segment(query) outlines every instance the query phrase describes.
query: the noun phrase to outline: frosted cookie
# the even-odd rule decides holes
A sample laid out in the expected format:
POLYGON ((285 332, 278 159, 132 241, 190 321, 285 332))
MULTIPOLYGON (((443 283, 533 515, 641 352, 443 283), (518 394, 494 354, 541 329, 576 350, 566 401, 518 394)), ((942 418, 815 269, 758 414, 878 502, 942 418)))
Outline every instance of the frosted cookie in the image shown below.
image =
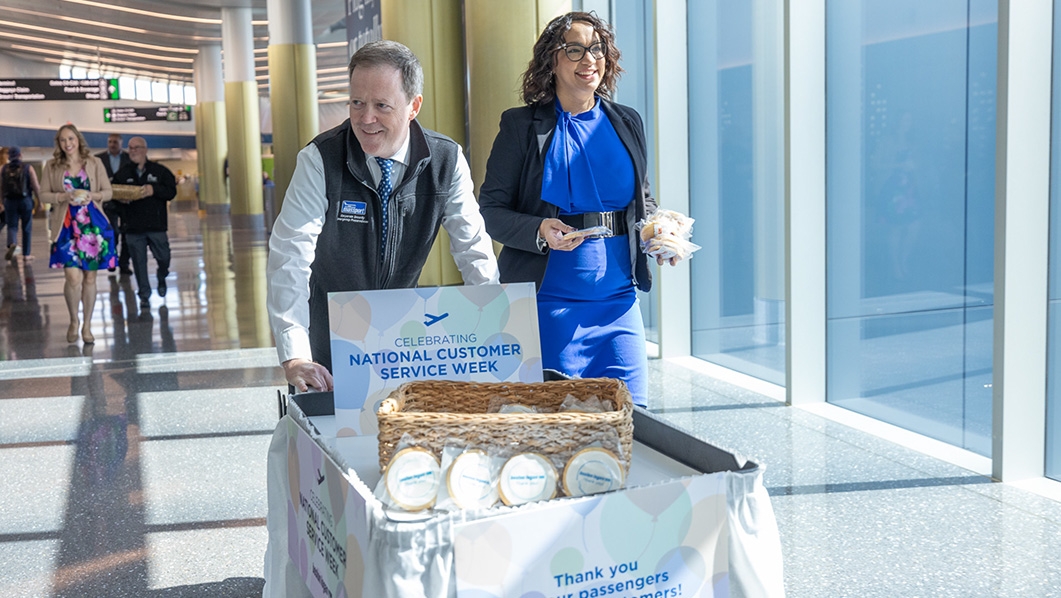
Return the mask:
POLYGON ((624 482, 624 469, 614 453, 604 448, 591 447, 579 451, 568 460, 563 473, 563 488, 566 494, 573 497, 581 496, 614 490, 622 487, 624 482))
POLYGON ((447 478, 447 489, 455 504, 462 509, 481 508, 488 508, 498 501, 498 492, 492 476, 491 458, 484 451, 472 450, 463 453, 455 458, 450 466, 447 478))
POLYGON ((499 484, 499 492, 501 500, 507 505, 518 505, 526 503, 552 499, 556 496, 558 476, 555 468, 549 460, 537 453, 525 453, 510 458, 501 469, 499 484))
POLYGON ((418 511, 432 506, 435 502, 441 481, 441 474, 439 462, 433 454, 425 449, 412 447, 401 450, 390 461, 384 473, 387 493, 395 505, 407 511, 418 511))

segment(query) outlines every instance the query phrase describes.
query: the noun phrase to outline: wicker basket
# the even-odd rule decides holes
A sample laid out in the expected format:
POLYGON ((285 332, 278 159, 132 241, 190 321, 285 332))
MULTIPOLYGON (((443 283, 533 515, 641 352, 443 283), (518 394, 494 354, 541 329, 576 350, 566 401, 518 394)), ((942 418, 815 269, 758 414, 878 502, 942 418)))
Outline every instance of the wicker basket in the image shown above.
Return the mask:
POLYGON ((127 201, 137 200, 141 198, 141 186, 137 185, 115 184, 112 187, 112 199, 116 200, 127 201))
POLYGON ((378 408, 380 468, 384 469, 406 434, 411 445, 427 448, 439 456, 447 443, 455 440, 468 446, 541 453, 555 462, 563 463, 578 450, 595 443, 615 452, 628 473, 633 439, 632 398, 624 382, 608 378, 596 378, 530 383, 482 383, 447 381, 419 381, 402 384, 378 408), (569 394, 584 401, 592 395, 612 401, 617 410, 600 413, 564 412, 554 413, 486 413, 491 399, 500 396, 508 400, 547 411, 555 411, 569 394))

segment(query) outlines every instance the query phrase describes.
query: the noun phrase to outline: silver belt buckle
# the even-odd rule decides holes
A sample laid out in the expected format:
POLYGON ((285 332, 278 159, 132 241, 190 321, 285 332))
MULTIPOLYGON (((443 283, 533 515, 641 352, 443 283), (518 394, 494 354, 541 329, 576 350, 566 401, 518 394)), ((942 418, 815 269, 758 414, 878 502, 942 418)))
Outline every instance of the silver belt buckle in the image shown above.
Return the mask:
POLYGON ((614 226, 614 212, 601 212, 599 216, 600 225, 605 226, 609 229, 610 233, 605 235, 599 235, 601 238, 614 236, 615 227, 614 226))

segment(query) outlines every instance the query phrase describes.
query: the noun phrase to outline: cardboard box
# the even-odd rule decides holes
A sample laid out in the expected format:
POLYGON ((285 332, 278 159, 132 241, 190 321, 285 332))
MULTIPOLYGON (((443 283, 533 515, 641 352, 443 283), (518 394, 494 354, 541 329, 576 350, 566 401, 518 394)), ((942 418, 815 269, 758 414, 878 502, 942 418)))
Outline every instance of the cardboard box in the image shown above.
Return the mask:
POLYGON ((602 596, 728 596, 731 586, 748 596, 782 596, 783 586, 780 541, 759 465, 690 437, 640 409, 635 415, 635 453, 625 489, 581 498, 564 498, 520 506, 391 517, 371 492, 380 477, 375 436, 336 437, 337 425, 331 412, 331 392, 292 396, 287 415, 279 423, 270 449, 268 471, 269 501, 265 596, 313 597, 564 596, 587 598, 602 596))

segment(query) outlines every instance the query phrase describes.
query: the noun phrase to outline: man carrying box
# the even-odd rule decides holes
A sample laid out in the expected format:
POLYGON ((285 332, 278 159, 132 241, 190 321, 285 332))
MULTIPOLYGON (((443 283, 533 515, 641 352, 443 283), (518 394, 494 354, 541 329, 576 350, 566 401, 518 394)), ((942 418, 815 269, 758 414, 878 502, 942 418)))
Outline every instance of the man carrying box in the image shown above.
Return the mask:
POLYGON ((122 215, 124 220, 125 236, 128 243, 142 309, 149 309, 151 289, 147 272, 147 248, 150 247, 157 264, 157 289, 159 296, 164 297, 167 292, 166 277, 169 271, 170 259, 170 249, 168 241, 168 202, 176 196, 177 189, 175 177, 169 169, 159 163, 147 160, 147 143, 143 137, 132 137, 128 146, 131 162, 117 172, 113 178, 115 184, 140 186, 139 199, 126 200, 122 215))

